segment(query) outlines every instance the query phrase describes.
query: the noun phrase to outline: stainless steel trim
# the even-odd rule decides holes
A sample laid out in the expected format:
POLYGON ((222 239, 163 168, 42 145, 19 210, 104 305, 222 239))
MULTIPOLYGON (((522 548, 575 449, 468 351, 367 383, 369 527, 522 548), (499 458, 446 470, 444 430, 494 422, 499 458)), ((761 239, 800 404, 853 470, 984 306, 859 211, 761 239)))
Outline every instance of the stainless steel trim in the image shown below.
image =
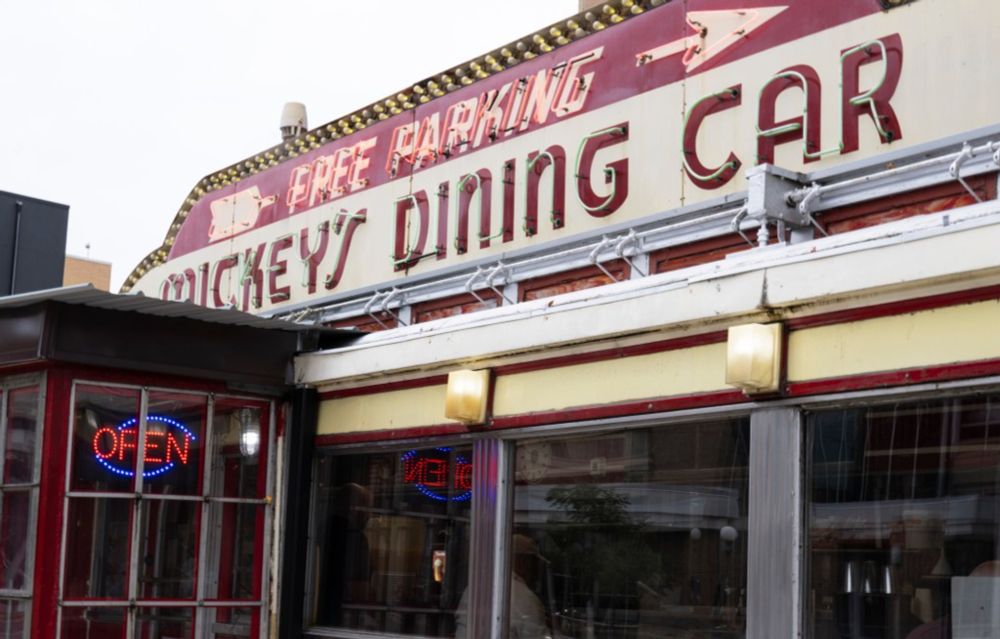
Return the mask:
POLYGON ((801 605, 803 600, 802 559, 803 502, 802 483, 802 423, 800 410, 791 407, 757 410, 751 413, 750 440, 747 601, 747 639, 795 639, 801 635, 801 605))

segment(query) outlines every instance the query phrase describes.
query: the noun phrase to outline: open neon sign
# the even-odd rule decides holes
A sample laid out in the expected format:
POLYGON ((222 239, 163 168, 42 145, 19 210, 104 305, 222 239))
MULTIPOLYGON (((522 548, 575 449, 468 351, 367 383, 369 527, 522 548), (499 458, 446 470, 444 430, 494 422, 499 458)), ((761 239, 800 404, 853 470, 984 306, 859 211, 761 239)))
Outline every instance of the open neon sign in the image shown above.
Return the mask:
MULTIPOLYGON (((191 442, 198 439, 186 426, 176 420, 164 416, 150 415, 147 418, 147 427, 143 449, 144 470, 142 476, 146 479, 162 475, 179 465, 186 466, 190 458, 191 442), (148 428, 154 424, 161 424, 163 428, 148 428)), ((133 417, 115 426, 105 426, 98 429, 93 438, 92 443, 94 458, 106 469, 115 474, 128 477, 134 477, 136 473, 133 469, 138 442, 138 419, 133 417)))
POLYGON ((450 448, 438 448, 433 451, 408 451, 402 455, 404 482, 413 486, 427 497, 439 501, 465 501, 472 498, 472 465, 463 455, 455 455, 454 475, 449 472, 451 465, 449 458, 450 448), (454 489, 453 495, 448 494, 449 486, 454 489))

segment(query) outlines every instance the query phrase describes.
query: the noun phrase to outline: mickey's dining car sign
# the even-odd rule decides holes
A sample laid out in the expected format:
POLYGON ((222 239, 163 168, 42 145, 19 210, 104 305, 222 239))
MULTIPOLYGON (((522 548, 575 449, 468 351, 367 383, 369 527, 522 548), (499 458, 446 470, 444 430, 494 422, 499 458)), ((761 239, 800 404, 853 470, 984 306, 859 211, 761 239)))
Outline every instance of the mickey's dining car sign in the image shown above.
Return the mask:
POLYGON ((199 198, 176 233, 166 262, 146 272, 132 288, 151 296, 260 313, 377 285, 598 229, 744 189, 744 169, 766 161, 794 170, 812 170, 994 124, 992 59, 998 44, 991 31, 1000 20, 1000 4, 978 0, 922 0, 885 12, 878 0, 838 0, 817 11, 814 3, 786 0, 691 0, 668 3, 511 67, 386 118, 199 198))

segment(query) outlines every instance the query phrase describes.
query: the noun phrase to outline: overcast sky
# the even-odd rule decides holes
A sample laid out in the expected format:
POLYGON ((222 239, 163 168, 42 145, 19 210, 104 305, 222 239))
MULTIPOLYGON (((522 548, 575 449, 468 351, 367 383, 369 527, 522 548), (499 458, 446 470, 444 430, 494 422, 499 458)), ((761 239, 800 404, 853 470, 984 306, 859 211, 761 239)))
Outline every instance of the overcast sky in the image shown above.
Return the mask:
POLYGON ((576 0, 451 0, 355 2, 344 0, 178 0, 155 2, 131 0, 5 0, 0 9, 0 189, 70 205, 67 253, 89 257, 113 263, 113 291, 148 252, 159 246, 184 197, 200 178, 279 142, 278 121, 284 101, 304 101, 313 128, 575 13, 576 0))

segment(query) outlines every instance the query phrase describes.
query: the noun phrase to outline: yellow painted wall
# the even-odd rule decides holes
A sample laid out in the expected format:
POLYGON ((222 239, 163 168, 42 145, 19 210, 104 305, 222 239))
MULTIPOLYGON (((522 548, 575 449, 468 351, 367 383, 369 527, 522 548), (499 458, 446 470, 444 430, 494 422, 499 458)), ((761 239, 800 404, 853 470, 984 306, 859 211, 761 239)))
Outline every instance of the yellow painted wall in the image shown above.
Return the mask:
POLYGON ((318 435, 325 435, 416 427, 444 423, 445 385, 400 390, 377 394, 326 400, 320 403, 318 421, 318 435))
POLYGON ((494 403, 494 415, 502 416, 591 405, 608 404, 640 399, 683 395, 728 389, 724 382, 726 344, 720 343, 678 350, 502 376, 497 379, 494 403))
POLYGON ((901 315, 801 330, 790 333, 788 351, 788 379, 793 382, 840 377, 860 374, 996 358, 1000 358, 1000 301, 988 301, 901 315))

